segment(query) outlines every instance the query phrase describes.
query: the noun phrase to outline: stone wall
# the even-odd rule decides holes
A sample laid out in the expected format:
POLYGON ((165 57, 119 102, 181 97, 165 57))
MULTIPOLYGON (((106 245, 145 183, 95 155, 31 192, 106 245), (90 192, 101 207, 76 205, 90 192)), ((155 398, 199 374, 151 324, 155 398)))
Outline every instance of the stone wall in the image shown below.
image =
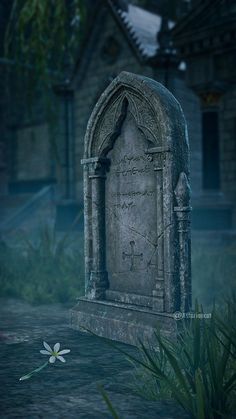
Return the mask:
POLYGON ((47 123, 43 123, 38 125, 32 126, 21 127, 16 131, 15 148, 16 153, 15 157, 16 171, 16 180, 30 180, 43 179, 50 176, 51 172, 50 150, 49 131, 47 123))
POLYGON ((190 88, 187 87, 185 81, 184 76, 181 78, 176 78, 172 80, 172 87, 171 91, 180 103, 183 109, 184 113, 187 123, 189 138, 190 152, 190 167, 191 187, 193 196, 195 195, 199 195, 202 189, 202 151, 201 128, 201 111, 200 106, 199 99, 190 88))
POLYGON ((6 145, 6 151, 9 189, 10 193, 15 193, 20 183, 20 190, 17 192, 34 192, 39 189, 24 191, 23 183, 31 184, 52 179, 55 175, 54 171, 55 167, 55 154, 52 147, 51 134, 52 120, 56 127, 55 118, 57 114, 57 101, 53 95, 48 93, 42 85, 38 85, 31 91, 32 97, 29 96, 29 88, 24 77, 14 73, 15 67, 0 66, 3 71, 9 70, 9 79, 4 81, 12 87, 9 96, 4 89, 0 107, 5 109, 0 118, 1 139, 6 145), (52 113, 54 107, 55 109, 54 116, 52 113), (50 102, 50 113, 49 110, 49 100, 50 102))
POLYGON ((220 155, 221 183, 221 187, 222 191, 229 200, 234 204, 233 215, 233 227, 236 227, 236 207, 235 203, 236 199, 236 86, 227 91, 226 94, 222 97, 220 109, 220 155))

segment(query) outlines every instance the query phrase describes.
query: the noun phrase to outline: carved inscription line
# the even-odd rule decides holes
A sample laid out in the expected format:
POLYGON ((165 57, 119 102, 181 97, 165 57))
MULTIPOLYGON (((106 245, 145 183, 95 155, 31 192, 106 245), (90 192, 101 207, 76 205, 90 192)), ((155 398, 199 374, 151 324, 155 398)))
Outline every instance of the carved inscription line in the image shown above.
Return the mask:
POLYGON ((136 205, 133 201, 131 202, 124 202, 121 204, 122 203, 114 204, 113 203, 113 207, 115 207, 115 208, 124 210, 125 209, 129 210, 136 206, 136 205))
POLYGON ((140 192, 142 191, 135 191, 137 192, 130 191, 132 192, 127 192, 121 193, 123 192, 113 193, 112 196, 115 197, 128 197, 145 196, 153 196, 155 193, 155 191, 146 191, 140 192))
POLYGON ((146 173, 150 173, 150 168, 147 164, 145 167, 141 168, 138 169, 137 167, 133 166, 132 168, 124 170, 117 170, 110 173, 112 174, 116 174, 118 176, 120 174, 124 176, 131 175, 141 174, 146 173))
MULTIPOLYGON (((118 192, 119 193, 113 193, 112 196, 116 198, 129 198, 142 197, 146 197, 153 196, 155 193, 155 191, 144 191, 142 192, 138 191, 134 192, 130 191, 132 192, 126 192, 122 193, 118 192)), ((136 203, 133 201, 123 201, 122 203, 120 202, 113 204, 113 207, 118 209, 125 210, 129 210, 135 207, 136 207, 136 203)))
POLYGON ((146 154, 143 154, 141 155, 134 156, 130 155, 125 155, 121 158, 119 160, 113 159, 112 165, 119 165, 128 163, 129 165, 133 162, 141 161, 148 162, 150 161, 150 157, 146 154))
POLYGON ((114 168, 111 172, 111 174, 121 175, 125 176, 130 175, 134 175, 146 173, 150 173, 150 168, 149 164, 152 158, 148 154, 132 155, 126 155, 125 153, 125 155, 118 159, 114 159, 112 162, 112 167, 114 168), (137 167, 135 164, 140 162, 142 163, 146 163, 147 164, 143 167, 137 167))

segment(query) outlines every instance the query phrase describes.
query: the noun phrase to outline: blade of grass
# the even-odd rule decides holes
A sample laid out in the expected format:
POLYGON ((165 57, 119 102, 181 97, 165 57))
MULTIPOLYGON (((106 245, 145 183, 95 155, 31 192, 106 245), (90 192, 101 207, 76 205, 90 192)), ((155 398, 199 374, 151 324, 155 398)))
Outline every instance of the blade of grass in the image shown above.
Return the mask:
POLYGON ((103 398, 106 404, 114 419, 119 419, 118 415, 115 410, 112 404, 105 391, 101 385, 97 385, 98 389, 102 395, 103 398))
POLYGON ((189 389, 184 376, 182 372, 180 366, 179 368, 178 362, 174 356, 171 353, 167 347, 162 341, 161 337, 156 334, 156 337, 160 346, 162 347, 176 375, 177 378, 178 376, 178 379, 186 394, 189 394, 189 389))
MULTIPOLYGON (((189 400, 189 398, 184 396, 184 393, 181 393, 179 388, 175 385, 173 383, 169 377, 154 364, 153 367, 156 372, 156 376, 164 381, 169 387, 174 397, 177 401, 183 408, 185 411, 190 412, 191 410, 191 400, 189 400)), ((154 363, 150 356, 147 350, 141 341, 141 347, 143 351, 150 361, 150 362, 154 363)), ((166 353, 164 347, 163 349, 166 355, 166 353)), ((188 392, 187 395, 188 397, 188 392)))
POLYGON ((225 382, 224 386, 223 384, 224 391, 228 391, 226 392, 232 391, 235 387, 236 389, 236 373, 234 373, 227 382, 225 382))
POLYGON ((201 378, 201 373, 199 369, 197 369, 195 374, 196 390, 196 402, 197 418, 200 419, 205 419, 205 406, 204 387, 201 378))

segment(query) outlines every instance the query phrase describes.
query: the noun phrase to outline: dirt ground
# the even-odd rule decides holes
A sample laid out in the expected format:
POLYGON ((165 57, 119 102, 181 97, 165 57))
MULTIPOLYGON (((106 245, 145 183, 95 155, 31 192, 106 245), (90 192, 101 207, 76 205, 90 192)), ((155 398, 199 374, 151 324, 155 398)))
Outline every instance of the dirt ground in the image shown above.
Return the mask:
MULTIPOLYGON (((143 399, 135 394, 130 387, 133 367, 122 354, 110 347, 104 340, 76 332, 70 328, 70 308, 60 305, 32 306, 21 301, 0 299, 0 406, 0 418, 49 419, 57 418, 64 419, 104 419, 112 417, 98 389, 98 383, 103 386, 117 411, 120 419, 183 419, 188 417, 171 402, 151 402, 143 399), (42 341, 48 342, 52 346, 57 342, 61 343, 61 348, 68 348, 72 351, 65 356, 66 364, 57 360, 55 364, 50 365, 29 380, 19 381, 20 377, 43 364, 47 359, 47 355, 42 355, 38 352, 43 348, 42 341)), ((119 344, 128 351, 135 352, 136 348, 119 344)))

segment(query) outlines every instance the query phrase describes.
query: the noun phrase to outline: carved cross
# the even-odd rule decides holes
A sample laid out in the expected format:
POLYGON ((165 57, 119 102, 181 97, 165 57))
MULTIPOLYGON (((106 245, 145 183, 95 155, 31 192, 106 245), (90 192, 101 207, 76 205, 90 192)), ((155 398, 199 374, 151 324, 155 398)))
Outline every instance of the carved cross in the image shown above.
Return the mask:
POLYGON ((143 260, 143 253, 137 254, 135 254, 135 249, 134 251, 135 243, 134 241, 130 241, 131 251, 131 253, 127 253, 123 252, 122 255, 122 259, 125 260, 127 258, 131 258, 131 262, 130 271, 132 271, 134 270, 134 266, 135 258, 140 258, 138 259, 143 260))

